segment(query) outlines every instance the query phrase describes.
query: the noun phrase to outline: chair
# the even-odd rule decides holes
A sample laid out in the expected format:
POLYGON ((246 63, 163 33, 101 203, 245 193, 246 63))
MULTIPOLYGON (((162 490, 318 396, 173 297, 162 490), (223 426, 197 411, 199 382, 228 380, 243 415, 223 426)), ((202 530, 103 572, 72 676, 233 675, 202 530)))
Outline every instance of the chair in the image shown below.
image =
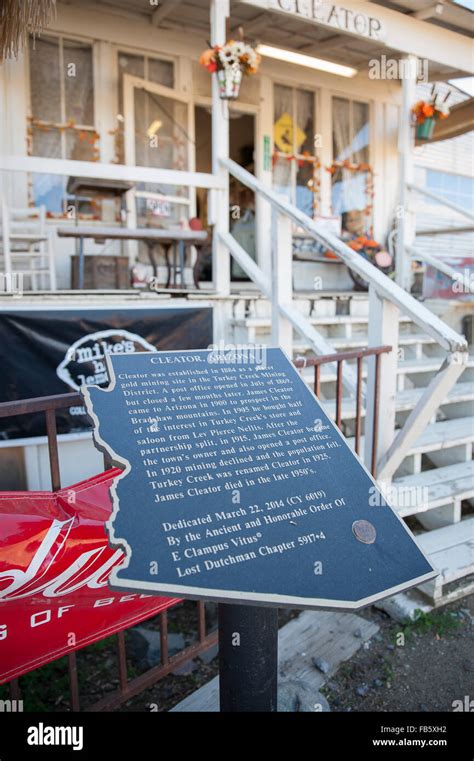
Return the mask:
POLYGON ((13 279, 16 274, 29 277, 31 282, 31 290, 35 291, 44 289, 44 279, 49 279, 50 290, 56 290, 56 276, 54 262, 52 231, 47 229, 46 222, 46 206, 35 208, 19 209, 9 208, 3 198, 1 205, 1 236, 0 240, 2 248, 0 254, 5 275, 13 279))

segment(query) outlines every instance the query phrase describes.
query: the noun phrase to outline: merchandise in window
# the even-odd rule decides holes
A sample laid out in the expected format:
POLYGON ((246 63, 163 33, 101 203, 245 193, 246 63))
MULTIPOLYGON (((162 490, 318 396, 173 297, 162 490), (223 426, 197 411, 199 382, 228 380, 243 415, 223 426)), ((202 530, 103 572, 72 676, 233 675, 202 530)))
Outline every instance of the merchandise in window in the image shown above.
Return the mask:
POLYGON ((315 153, 315 98, 312 92, 275 84, 274 91, 274 119, 273 186, 280 194, 284 195, 302 211, 310 217, 315 215, 319 200, 319 163, 315 153))
POLYGON ((344 215, 351 212, 363 212, 366 218, 366 231, 370 230, 372 218, 372 170, 370 164, 370 128, 368 104, 334 96, 332 104, 333 140, 333 162, 329 169, 332 175, 332 212, 336 215, 344 215))

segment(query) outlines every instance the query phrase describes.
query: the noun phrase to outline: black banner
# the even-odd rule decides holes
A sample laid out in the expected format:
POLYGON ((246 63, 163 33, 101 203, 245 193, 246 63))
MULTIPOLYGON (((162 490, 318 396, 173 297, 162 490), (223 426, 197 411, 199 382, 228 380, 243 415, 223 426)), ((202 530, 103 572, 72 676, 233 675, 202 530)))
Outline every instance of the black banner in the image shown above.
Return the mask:
MULTIPOLYGON (((146 351, 165 351, 207 348, 212 342, 212 308, 161 308, 150 309, 89 309, 12 311, 0 314, 0 402, 19 400, 78 391, 82 384, 106 386, 108 382, 105 354, 127 354, 146 351)), ((46 435, 44 413, 1 419, 0 424, 0 436, 5 439, 46 435)), ((57 412, 58 433, 87 430, 89 426, 83 407, 73 407, 57 412)))

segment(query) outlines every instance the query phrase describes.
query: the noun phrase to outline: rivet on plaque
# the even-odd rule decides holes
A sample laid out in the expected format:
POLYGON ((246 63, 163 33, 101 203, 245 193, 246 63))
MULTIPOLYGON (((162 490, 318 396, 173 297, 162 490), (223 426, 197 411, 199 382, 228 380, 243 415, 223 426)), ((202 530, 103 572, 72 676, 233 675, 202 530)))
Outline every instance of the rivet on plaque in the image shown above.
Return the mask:
POLYGON ((352 530, 357 540, 365 544, 373 544, 376 539, 376 530, 372 523, 366 520, 356 520, 352 525, 352 530))

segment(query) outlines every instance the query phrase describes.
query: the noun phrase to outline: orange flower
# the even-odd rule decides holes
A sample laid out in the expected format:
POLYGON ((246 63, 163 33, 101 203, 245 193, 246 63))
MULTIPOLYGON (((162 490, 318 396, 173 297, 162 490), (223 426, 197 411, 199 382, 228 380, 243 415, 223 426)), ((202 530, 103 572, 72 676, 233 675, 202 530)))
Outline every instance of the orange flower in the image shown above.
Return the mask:
POLYGON ((422 112, 425 117, 429 118, 433 116, 434 114, 434 108, 431 104, 424 103, 422 107, 422 112))
POLYGON ((207 68, 208 67, 214 62, 215 50, 213 49, 206 49, 208 50, 204 51, 200 57, 199 61, 200 65, 201 65, 207 68))

